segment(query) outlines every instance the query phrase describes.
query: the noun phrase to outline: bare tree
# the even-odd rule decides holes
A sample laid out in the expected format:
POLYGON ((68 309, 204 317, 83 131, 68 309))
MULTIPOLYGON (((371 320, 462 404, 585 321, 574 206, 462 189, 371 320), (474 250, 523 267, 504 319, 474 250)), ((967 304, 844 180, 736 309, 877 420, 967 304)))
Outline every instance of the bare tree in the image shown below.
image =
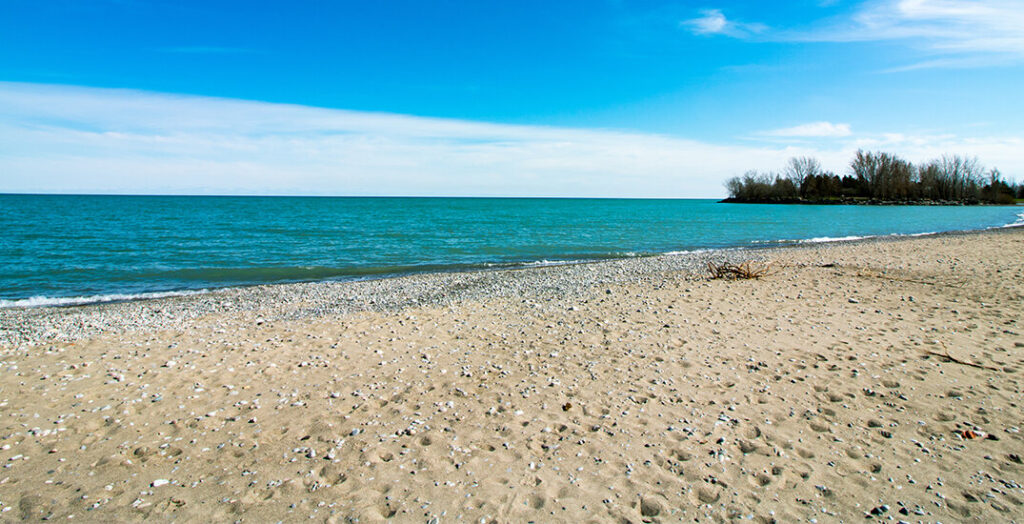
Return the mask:
POLYGON ((934 160, 917 167, 920 197, 926 199, 932 200, 949 199, 947 191, 943 186, 943 181, 940 168, 937 161, 934 160))
POLYGON ((734 177, 725 184, 731 196, 740 201, 782 202, 806 199, 815 201, 854 197, 875 199, 885 201, 905 201, 927 199, 976 203, 980 200, 995 202, 1008 202, 1018 190, 1012 182, 1004 181, 997 169, 986 172, 976 157, 946 156, 917 166, 891 153, 858 150, 850 164, 850 175, 841 179, 832 173, 823 172, 819 161, 810 157, 792 157, 781 173, 749 171, 741 177, 734 177))
POLYGON ((798 190, 807 178, 817 176, 821 174, 822 170, 820 162, 816 158, 810 157, 794 157, 789 159, 787 165, 783 171, 784 177, 790 181, 798 190))
POLYGON ((937 161, 940 175, 943 179, 944 186, 948 187, 950 194, 949 199, 962 200, 976 198, 979 187, 982 180, 984 169, 976 157, 962 157, 958 155, 949 156, 945 155, 937 161))
POLYGON ((729 194, 729 197, 734 199, 744 197, 744 185, 742 180, 738 177, 732 177, 726 181, 725 186, 729 194))

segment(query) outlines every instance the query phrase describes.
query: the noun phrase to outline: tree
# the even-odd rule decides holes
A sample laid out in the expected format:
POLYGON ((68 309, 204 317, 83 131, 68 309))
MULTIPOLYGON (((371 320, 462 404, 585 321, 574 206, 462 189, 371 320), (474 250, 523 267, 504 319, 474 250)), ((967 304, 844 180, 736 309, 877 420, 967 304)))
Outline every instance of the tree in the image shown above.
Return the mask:
POLYGON ((819 160, 809 157, 794 157, 789 160, 781 173, 749 171, 741 177, 734 177, 725 182, 731 198, 741 201, 762 202, 783 202, 801 199, 816 201, 827 199, 867 198, 889 202, 897 201, 938 200, 968 203, 989 202, 1009 203, 1015 198, 1024 198, 1024 185, 1004 180, 997 168, 986 172, 976 157, 945 156, 917 166, 891 153, 858 150, 850 163, 849 173, 841 178, 830 172, 823 171, 819 160))
POLYGON ((808 177, 812 177, 820 175, 822 171, 820 163, 817 159, 810 157, 794 157, 789 159, 787 165, 783 171, 784 177, 790 181, 795 188, 799 189, 804 181, 808 177))
POLYGON ((862 188, 866 188, 868 197, 880 199, 904 199, 910 197, 915 170, 912 164, 894 155, 887 153, 875 153, 858 150, 850 166, 853 173, 862 188))
POLYGON ((1015 192, 1013 188, 1002 179, 1000 171, 994 168, 989 171, 987 184, 980 189, 980 200, 998 204, 1013 204, 1015 201, 1015 192))
POLYGON ((969 200, 976 199, 982 176, 984 170, 978 161, 976 157, 962 157, 957 155, 949 156, 945 155, 936 161, 942 185, 949 193, 948 199, 955 200, 969 200))
POLYGON ((944 193, 942 185, 941 172, 937 161, 933 160, 931 162, 918 166, 917 170, 918 174, 919 194, 921 198, 932 200, 950 199, 951 197, 944 193))

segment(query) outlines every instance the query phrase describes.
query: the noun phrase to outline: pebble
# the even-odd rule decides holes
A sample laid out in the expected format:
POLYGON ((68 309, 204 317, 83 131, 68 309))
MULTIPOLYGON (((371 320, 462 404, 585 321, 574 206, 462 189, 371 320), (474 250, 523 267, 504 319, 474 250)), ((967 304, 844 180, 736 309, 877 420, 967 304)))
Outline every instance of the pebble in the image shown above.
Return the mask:
MULTIPOLYGON (((185 330, 197 318, 214 313, 259 313, 251 323, 260 326, 276 319, 300 319, 368 311, 392 311, 411 306, 441 305, 499 297, 514 298, 526 295, 562 298, 580 293, 585 285, 595 285, 634 282, 639 278, 658 272, 687 272, 703 274, 709 261, 737 263, 758 256, 748 251, 714 251, 603 261, 594 263, 523 269, 426 274, 356 282, 318 282, 253 286, 223 289, 201 294, 148 300, 86 305, 73 308, 0 308, 0 324, 10 329, 0 329, 0 346, 39 345, 52 340, 70 342, 100 334, 138 330, 185 330), (158 307, 161 315, 151 314, 158 307)), ((169 368, 179 363, 169 359, 163 366, 169 368)), ((214 328, 218 333, 229 327, 225 324, 214 328)))
POLYGON ((876 516, 881 516, 888 512, 890 509, 888 505, 882 505, 874 508, 870 510, 870 514, 876 516))

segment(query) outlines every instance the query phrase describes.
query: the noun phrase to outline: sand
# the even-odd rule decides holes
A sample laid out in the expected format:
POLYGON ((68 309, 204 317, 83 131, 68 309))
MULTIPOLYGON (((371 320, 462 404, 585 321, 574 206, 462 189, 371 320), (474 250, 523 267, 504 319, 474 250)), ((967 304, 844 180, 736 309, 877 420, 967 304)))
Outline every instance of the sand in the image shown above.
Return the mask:
MULTIPOLYGON (((528 522, 831 521, 992 522, 1024 521, 1024 399, 1021 388, 1024 371, 1024 229, 732 253, 727 256, 767 258, 773 271, 760 280, 710 280, 700 272, 665 269, 664 260, 650 259, 616 279, 595 279, 585 265, 485 274, 489 291, 431 303, 274 316, 273 311, 303 311, 302 298, 235 311, 187 310, 190 298, 134 304, 155 316, 171 311, 175 322, 126 324, 17 340, 15 321, 57 324, 90 315, 119 315, 118 304, 0 316, 8 335, 0 359, 0 519, 100 521, 528 522), (546 290, 544 281, 573 284, 546 290), (524 277, 540 284, 515 288, 524 277)), ((471 286, 475 275, 436 276, 446 286, 471 286)))

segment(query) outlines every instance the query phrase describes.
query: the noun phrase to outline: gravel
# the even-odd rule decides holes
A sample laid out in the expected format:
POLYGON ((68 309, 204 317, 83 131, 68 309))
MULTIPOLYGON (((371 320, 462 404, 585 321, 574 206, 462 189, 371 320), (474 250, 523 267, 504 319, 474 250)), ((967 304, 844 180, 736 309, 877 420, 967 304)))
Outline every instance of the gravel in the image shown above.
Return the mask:
MULTIPOLYGON (((608 284, 647 281, 654 285, 663 280, 666 273, 683 273, 686 279, 704 278, 708 261, 736 263, 747 260, 762 260, 775 249, 817 249, 821 244, 769 248, 710 250, 572 264, 512 269, 421 274, 362 281, 297 283, 228 288, 201 294, 124 302, 62 307, 18 308, 0 309, 0 348, 37 346, 49 342, 68 342, 92 337, 100 334, 139 330, 152 331, 184 329, 203 317, 213 314, 230 314, 231 321, 256 324, 275 321, 304 319, 367 311, 390 311, 419 306, 440 306, 467 301, 483 301, 498 297, 537 301, 537 308, 556 307, 566 298, 597 292, 606 293, 608 284)), ((854 241, 854 243, 895 241, 886 237, 854 241)))
POLYGON ((694 275, 703 271, 709 260, 728 261, 751 258, 750 252, 723 250, 505 270, 419 274, 365 281, 297 283, 228 288, 202 294, 123 302, 61 307, 17 308, 0 309, 0 346, 35 346, 51 341, 69 342, 105 333, 117 333, 130 330, 178 330, 209 314, 233 314, 239 321, 257 324, 282 320, 294 320, 365 311, 389 311, 418 306, 441 306, 462 301, 481 301, 496 297, 516 297, 538 301, 541 307, 554 300, 576 295, 594 286, 654 278, 665 272, 683 272, 694 275))

